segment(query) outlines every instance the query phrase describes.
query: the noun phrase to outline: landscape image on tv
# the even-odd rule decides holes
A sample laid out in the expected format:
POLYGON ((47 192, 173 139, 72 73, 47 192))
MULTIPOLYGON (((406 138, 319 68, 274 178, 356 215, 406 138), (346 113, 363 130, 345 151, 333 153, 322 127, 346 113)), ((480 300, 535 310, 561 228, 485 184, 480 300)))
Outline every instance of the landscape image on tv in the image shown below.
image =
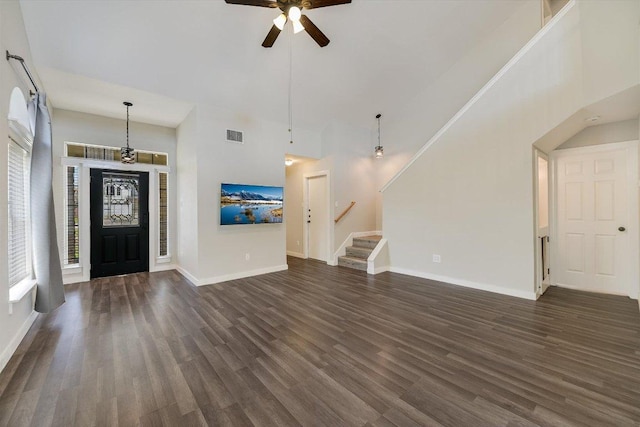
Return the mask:
POLYGON ((283 187, 231 184, 221 183, 220 216, 220 224, 225 225, 248 224, 279 223, 283 223, 283 187))

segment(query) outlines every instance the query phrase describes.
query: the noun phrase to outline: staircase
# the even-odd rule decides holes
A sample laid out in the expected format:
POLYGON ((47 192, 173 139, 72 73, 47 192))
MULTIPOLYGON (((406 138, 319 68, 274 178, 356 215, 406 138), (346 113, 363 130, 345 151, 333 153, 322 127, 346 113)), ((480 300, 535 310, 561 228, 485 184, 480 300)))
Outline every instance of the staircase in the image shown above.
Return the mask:
POLYGON ((363 271, 367 271, 367 265, 368 267, 367 259, 382 238, 382 236, 373 236, 357 237, 353 239, 353 246, 346 247, 346 256, 338 256, 338 265, 344 267, 355 269, 363 271))

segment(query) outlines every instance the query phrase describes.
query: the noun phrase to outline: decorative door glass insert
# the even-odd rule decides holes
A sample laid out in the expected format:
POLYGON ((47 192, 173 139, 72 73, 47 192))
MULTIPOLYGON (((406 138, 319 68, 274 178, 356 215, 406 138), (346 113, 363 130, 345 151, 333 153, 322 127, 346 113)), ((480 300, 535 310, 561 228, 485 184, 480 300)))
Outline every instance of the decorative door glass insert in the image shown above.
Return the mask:
POLYGON ((103 227, 130 227, 139 226, 139 176, 119 173, 103 172, 103 227))

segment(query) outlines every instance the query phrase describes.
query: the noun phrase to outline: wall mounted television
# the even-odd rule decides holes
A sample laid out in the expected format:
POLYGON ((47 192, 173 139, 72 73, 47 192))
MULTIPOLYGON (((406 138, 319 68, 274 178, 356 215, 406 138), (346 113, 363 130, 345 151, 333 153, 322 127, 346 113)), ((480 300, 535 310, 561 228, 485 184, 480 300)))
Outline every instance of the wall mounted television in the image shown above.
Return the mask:
POLYGON ((220 210, 220 225, 256 224, 275 223, 283 223, 283 187, 237 184, 221 183, 220 210))

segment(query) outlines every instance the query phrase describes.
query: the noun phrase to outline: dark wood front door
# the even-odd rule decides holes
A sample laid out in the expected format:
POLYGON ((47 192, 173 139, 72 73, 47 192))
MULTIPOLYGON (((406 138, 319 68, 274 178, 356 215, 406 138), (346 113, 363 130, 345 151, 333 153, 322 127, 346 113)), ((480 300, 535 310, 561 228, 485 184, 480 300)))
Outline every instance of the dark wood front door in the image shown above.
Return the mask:
POLYGON ((91 278, 110 276, 148 271, 149 244, 148 225, 148 195, 149 177, 147 172, 131 172, 95 169, 91 169, 91 209, 91 278))

